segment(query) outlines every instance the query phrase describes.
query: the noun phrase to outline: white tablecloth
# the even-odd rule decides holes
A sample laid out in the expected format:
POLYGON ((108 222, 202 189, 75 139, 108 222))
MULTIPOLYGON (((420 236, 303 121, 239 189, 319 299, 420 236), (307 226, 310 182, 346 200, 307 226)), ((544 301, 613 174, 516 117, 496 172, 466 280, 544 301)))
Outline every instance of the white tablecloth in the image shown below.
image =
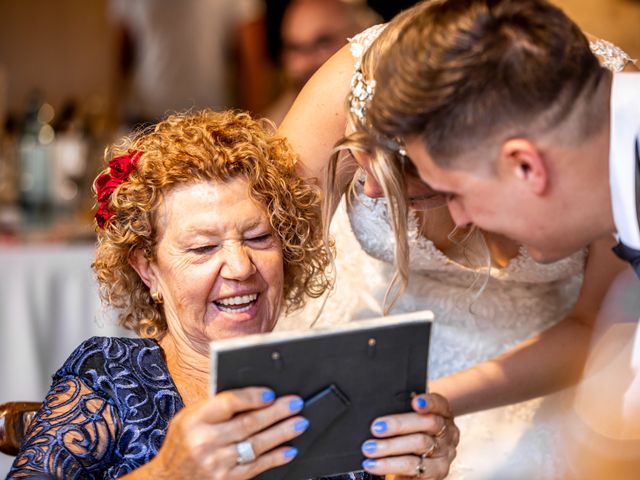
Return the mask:
MULTIPOLYGON (((80 342, 94 335, 107 336, 131 336, 132 334, 117 327, 115 323, 115 314, 103 308, 98 298, 96 284, 90 267, 94 254, 94 245, 73 246, 0 246, 0 402, 21 400, 36 401, 43 399, 50 385, 51 377, 80 342)), ((13 459, 0 453, 0 478, 4 478, 13 459)))

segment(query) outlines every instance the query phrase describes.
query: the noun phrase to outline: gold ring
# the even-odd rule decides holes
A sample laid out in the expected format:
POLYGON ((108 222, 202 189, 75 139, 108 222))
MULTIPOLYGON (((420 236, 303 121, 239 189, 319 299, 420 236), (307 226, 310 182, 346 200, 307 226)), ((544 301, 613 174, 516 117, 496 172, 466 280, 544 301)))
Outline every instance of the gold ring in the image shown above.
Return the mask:
POLYGON ((437 449, 439 445, 437 439, 432 437, 433 442, 429 449, 422 454, 420 458, 430 458, 434 454, 437 449))
POLYGON ((434 436, 436 438, 440 438, 445 435, 446 429, 447 431, 447 426, 445 422, 442 427, 434 436))

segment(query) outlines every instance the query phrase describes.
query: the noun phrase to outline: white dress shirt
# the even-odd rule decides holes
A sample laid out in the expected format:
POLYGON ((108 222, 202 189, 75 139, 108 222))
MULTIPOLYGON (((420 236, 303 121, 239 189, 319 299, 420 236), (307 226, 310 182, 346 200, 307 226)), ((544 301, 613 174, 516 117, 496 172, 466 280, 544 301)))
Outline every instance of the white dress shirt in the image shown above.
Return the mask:
POLYGON ((640 251, 640 227, 638 217, 636 193, 636 160, 640 130, 640 72, 626 73, 614 73, 611 98, 610 154, 609 158, 610 172, 610 182, 614 220, 619 240, 629 247, 640 251))
MULTIPOLYGON (((635 250, 640 250, 640 226, 637 195, 640 191, 640 73, 614 73, 611 95, 611 113, 609 171, 613 215, 618 237, 621 243, 635 250)), ((623 414, 632 417, 640 413, 640 328, 636 328, 636 333, 631 355, 631 366, 635 372, 635 378, 625 393, 623 403, 623 414)))

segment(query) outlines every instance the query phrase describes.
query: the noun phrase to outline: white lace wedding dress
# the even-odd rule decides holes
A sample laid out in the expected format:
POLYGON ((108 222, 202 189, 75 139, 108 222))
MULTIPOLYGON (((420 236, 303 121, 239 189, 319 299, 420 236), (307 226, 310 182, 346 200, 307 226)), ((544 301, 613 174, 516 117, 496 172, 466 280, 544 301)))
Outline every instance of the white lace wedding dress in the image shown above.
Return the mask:
MULTIPOLYGON (((411 272, 408 289, 395 306, 392 313, 431 309, 435 315, 430 347, 429 378, 434 379, 466 368, 500 354, 561 320, 575 302, 581 282, 585 253, 580 253, 554 264, 542 265, 534 262, 523 248, 504 270, 492 268, 485 290, 474 300, 475 294, 479 289, 478 274, 450 260, 429 241, 417 234, 417 221, 410 221, 411 272)), ((382 315, 382 305, 385 292, 393 274, 393 237, 384 201, 371 199, 359 191, 358 200, 348 212, 343 202, 333 219, 332 232, 336 241, 336 285, 315 325, 320 326, 382 315)), ((557 478, 558 466, 552 451, 553 431, 545 422, 533 420, 543 400, 538 399, 518 404, 458 417, 456 423, 461 431, 461 439, 449 479, 546 479, 557 478)), ((277 328, 306 328, 314 318, 322 302, 316 300, 303 311, 281 320, 277 328)))
MULTIPOLYGON (((506 267, 474 271, 449 259, 430 241, 419 234, 417 219, 412 215, 409 223, 410 259, 409 287, 390 313, 399 313, 427 309, 434 311, 435 319, 430 348, 429 379, 435 379, 466 368, 502 353, 562 320, 576 301, 581 283, 586 253, 581 252, 553 264, 537 264, 523 247, 506 267), (486 279, 486 285, 480 296, 476 294, 486 279)), ((554 479, 563 477, 556 434, 552 417, 561 396, 556 395, 463 416, 455 420, 461 431, 461 439, 449 479, 554 479)), ((384 200, 367 198, 358 183, 355 199, 349 208, 343 200, 332 221, 332 233, 336 241, 336 285, 315 323, 320 326, 382 315, 382 300, 393 274, 393 255, 394 239, 384 200)), ((302 312, 280 319, 277 329, 298 329, 308 327, 319 311, 322 300, 309 303, 302 312)), ((352 40, 352 52, 358 58, 382 29, 378 26, 364 32, 352 40)), ((593 44, 609 49, 610 43, 593 44)))

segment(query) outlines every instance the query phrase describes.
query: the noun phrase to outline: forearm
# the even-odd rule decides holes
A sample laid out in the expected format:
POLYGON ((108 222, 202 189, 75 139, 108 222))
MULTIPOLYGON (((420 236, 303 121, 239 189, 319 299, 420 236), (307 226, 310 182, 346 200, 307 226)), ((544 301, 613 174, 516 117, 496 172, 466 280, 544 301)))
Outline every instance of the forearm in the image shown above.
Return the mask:
POLYGON ((321 182, 335 144, 345 133, 346 122, 345 107, 345 100, 350 91, 350 83, 354 68, 354 59, 346 45, 320 68, 312 77, 300 93, 278 129, 278 134, 285 137, 299 155, 299 160, 296 166, 299 175, 304 178, 314 178, 321 182))
POLYGON ((591 336, 592 329, 590 325, 573 319, 568 318, 557 325, 500 356, 466 369, 430 382, 429 389, 446 397, 449 401, 453 412, 457 416, 522 401, 553 392, 575 383, 579 378, 583 368, 591 336))

